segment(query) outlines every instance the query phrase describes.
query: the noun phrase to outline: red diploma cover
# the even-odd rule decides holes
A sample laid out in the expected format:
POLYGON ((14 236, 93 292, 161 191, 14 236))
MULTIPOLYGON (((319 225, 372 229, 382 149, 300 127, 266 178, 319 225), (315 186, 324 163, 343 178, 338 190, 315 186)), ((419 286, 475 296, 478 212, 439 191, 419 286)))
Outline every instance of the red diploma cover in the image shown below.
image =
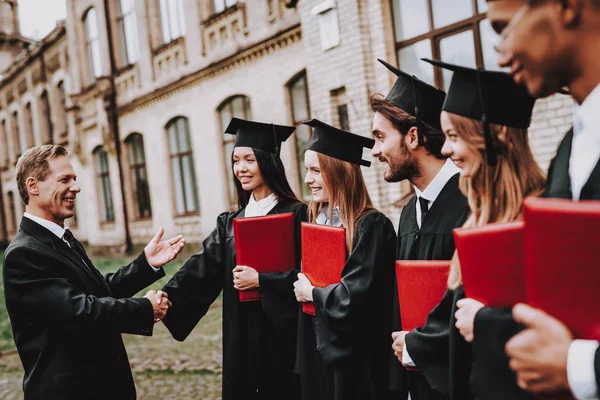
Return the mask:
MULTIPOLYGON (((293 213, 285 213, 258 217, 238 218, 234 219, 233 224, 236 255, 236 264, 252 267, 259 273, 285 272, 296 267, 296 256, 294 222, 293 213)), ((238 291, 240 301, 243 302, 260 300, 260 294, 259 289, 238 291)))
MULTIPOLYGON (((332 284, 341 282, 341 274, 347 259, 346 242, 346 235, 345 228, 325 225, 306 223, 302 223, 301 229, 302 255, 302 271, 307 277, 313 286, 322 288, 332 284)), ((314 302, 302 303, 302 308, 303 312, 315 316, 314 302)))
POLYGON ((512 307, 517 303, 526 301, 524 239, 524 221, 488 224, 482 227, 453 229, 453 233, 460 262, 465 293, 466 297, 475 299, 490 307, 512 307))
POLYGON ((402 330, 406 331, 410 331, 425 324, 427 317, 432 310, 441 300, 446 292, 450 261, 396 260, 396 273, 398 289, 398 295, 402 325, 402 330))
POLYGON ((531 198, 524 201, 525 231, 525 248, 527 295, 527 302, 534 307, 542 309, 565 323, 577 338, 600 340, 600 262, 598 258, 600 243, 600 201, 585 201, 575 202, 568 200, 531 198))

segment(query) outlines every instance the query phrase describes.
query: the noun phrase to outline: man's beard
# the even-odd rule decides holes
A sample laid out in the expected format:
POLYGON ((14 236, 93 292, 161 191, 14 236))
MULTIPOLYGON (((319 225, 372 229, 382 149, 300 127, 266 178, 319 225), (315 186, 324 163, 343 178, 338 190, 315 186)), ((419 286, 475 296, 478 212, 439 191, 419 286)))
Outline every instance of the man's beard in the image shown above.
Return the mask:
POLYGON ((399 182, 406 179, 411 180, 415 178, 420 176, 419 166, 415 157, 411 153, 407 151, 401 161, 396 163, 392 164, 391 160, 386 160, 389 167, 389 171, 385 174, 384 179, 388 182, 399 182))

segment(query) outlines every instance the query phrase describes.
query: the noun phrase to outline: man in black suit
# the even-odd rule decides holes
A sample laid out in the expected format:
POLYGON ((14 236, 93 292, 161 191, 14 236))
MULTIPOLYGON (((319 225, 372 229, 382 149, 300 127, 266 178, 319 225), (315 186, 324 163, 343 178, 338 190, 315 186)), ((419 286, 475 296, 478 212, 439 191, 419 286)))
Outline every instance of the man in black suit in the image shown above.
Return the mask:
POLYGON ((121 333, 128 333, 151 336, 154 323, 164 317, 170 304, 168 300, 157 301, 161 297, 152 291, 142 298, 128 298, 165 275, 160 267, 173 259, 183 247, 185 240, 180 236, 161 243, 162 229, 133 262, 114 273, 103 276, 94 267, 83 247, 64 226, 64 220, 73 216, 75 199, 80 189, 66 150, 61 146, 46 145, 28 150, 17 162, 17 185, 26 209, 19 231, 5 252, 3 274, 7 309, 11 322, 15 341, 25 372, 23 387, 25 399, 136 399, 136 394, 133 380, 121 333))
MULTIPOLYGON (((577 104, 574 113, 574 125, 562 141, 550 166, 545 196, 578 200, 600 200, 600 137, 598 113, 600 109, 600 55, 598 51, 600 40, 600 0, 527 1, 523 0, 489 0, 488 19, 501 38, 498 48, 500 66, 510 67, 515 82, 524 84, 530 93, 537 97, 545 97, 567 88, 577 104)), ((506 344, 506 351, 510 359, 510 367, 516 372, 519 386, 537 395, 568 391, 577 399, 598 399, 600 383, 600 348, 597 341, 575 340, 566 326, 548 314, 520 303, 513 310, 514 319, 528 328, 514 337, 506 344)))

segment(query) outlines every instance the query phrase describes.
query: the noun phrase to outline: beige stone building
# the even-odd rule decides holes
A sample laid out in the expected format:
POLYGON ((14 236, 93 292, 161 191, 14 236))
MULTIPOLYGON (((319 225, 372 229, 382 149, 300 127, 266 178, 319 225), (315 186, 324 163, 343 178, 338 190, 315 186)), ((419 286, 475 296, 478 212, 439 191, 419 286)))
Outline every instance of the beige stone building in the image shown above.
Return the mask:
MULTIPOLYGON (((234 207, 229 158, 233 140, 222 132, 232 116, 298 126, 298 131, 283 145, 282 154, 291 184, 303 196, 302 155, 311 132, 299 122, 312 116, 363 135, 370 135, 369 96, 376 92, 387 93, 395 78, 375 60, 381 57, 420 77, 444 88, 449 78, 417 59, 431 57, 459 63, 495 68, 494 36, 485 17, 485 0, 412 0, 67 0, 68 18, 39 43, 20 38, 16 16, 17 0, 0 1, 0 67, 6 66, 0 86, 0 241, 11 240, 24 209, 14 182, 14 165, 19 155, 30 146, 49 142, 65 144, 71 152, 82 189, 77 201, 77 218, 69 223, 77 237, 98 248, 144 244, 161 225, 169 235, 182 232, 191 242, 198 242, 214 228, 216 215, 234 207)), ((557 96, 537 103, 530 138, 540 164, 546 169, 561 137, 571 123, 572 99, 557 96)), ((380 164, 374 159, 373 167, 364 171, 373 200, 395 220, 411 185, 384 183, 380 164)))

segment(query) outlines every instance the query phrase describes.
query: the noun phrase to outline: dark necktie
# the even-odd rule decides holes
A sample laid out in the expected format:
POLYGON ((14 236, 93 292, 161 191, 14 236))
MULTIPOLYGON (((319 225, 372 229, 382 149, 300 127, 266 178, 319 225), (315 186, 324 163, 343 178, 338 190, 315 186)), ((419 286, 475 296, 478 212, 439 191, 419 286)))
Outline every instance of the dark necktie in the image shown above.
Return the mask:
POLYGON ((87 267, 90 268, 87 264, 85 260, 87 259, 87 256, 82 246, 77 242, 72 233, 69 229, 66 229, 64 233, 63 238, 66 240, 70 247, 73 252, 75 252, 87 267))
POLYGON ((419 197, 419 201, 421 209, 421 229, 423 228, 423 224, 427 213, 429 208, 428 201, 428 200, 422 197, 419 197))

